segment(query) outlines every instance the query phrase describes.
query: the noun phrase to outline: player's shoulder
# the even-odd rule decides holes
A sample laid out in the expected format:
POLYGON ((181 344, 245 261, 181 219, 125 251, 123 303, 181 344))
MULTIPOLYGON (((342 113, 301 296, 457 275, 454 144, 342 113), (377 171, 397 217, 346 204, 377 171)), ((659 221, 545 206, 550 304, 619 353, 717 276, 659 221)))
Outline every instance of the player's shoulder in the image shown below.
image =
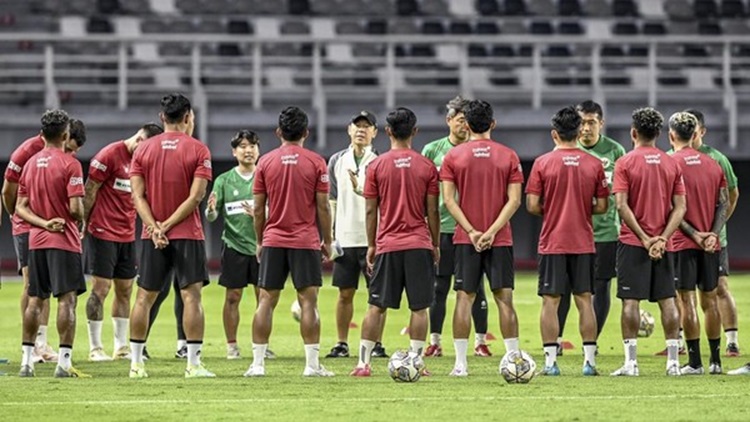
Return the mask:
POLYGON ((608 148, 608 149, 613 150, 620 152, 625 153, 626 151, 624 147, 621 143, 614 139, 606 135, 602 135, 600 141, 604 143, 602 144, 608 148))
POLYGON ((13 157, 20 155, 24 155, 28 158, 35 154, 44 149, 45 143, 40 134, 25 140, 15 149, 11 155, 13 157))
POLYGON ((448 140, 448 137, 443 137, 429 142, 423 147, 422 151, 422 155, 429 156, 435 153, 442 148, 444 143, 448 140))

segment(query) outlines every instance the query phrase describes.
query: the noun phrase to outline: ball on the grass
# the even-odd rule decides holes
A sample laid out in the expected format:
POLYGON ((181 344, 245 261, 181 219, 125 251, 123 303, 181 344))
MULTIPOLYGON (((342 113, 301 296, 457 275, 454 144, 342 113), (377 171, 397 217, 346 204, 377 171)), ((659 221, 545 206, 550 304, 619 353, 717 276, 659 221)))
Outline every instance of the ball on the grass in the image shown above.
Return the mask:
POLYGON ((391 377, 394 381, 401 382, 417 382, 421 377, 422 371, 425 367, 424 362, 421 357, 416 353, 399 350, 392 354, 388 364, 388 370, 391 377))
POLYGON ((502 359, 499 366, 499 371, 502 377, 509 383, 527 383, 535 376, 536 364, 532 357, 527 352, 520 350, 522 351, 511 351, 505 354, 502 359))
POLYGON ((301 320, 301 307, 297 299, 292 303, 291 308, 291 312, 292 316, 295 321, 300 322, 301 320))
POLYGON ((649 337, 653 333, 655 326, 655 319, 652 314, 647 311, 643 309, 640 309, 640 320, 639 327, 637 335, 639 337, 649 337))

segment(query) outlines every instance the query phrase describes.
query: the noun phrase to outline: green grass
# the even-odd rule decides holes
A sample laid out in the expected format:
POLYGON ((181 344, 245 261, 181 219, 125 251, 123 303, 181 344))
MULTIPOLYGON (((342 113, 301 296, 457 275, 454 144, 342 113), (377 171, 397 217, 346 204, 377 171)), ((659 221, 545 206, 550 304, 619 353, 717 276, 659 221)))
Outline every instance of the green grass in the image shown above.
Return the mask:
MULTIPOLYGON (((0 420, 40 419, 99 420, 235 420, 244 415, 269 420, 354 420, 360 421, 417 420, 469 420, 509 418, 516 420, 697 420, 750 420, 748 377, 708 376, 669 378, 664 375, 664 358, 652 356, 665 345, 660 327, 651 338, 639 340, 640 378, 581 377, 581 342, 576 329, 577 313, 571 312, 566 338, 579 347, 559 359, 563 376, 556 378, 535 378, 529 385, 507 385, 496 370, 504 348, 501 339, 492 343, 493 358, 469 358, 471 377, 457 380, 446 376, 453 364, 450 322, 454 298, 450 295, 444 342, 447 357, 426 359, 433 376, 412 384, 396 384, 387 375, 385 360, 376 360, 371 379, 355 379, 347 376, 356 358, 327 360, 323 363, 338 375, 330 379, 304 379, 301 375, 304 363, 304 353, 297 323, 292 320, 289 310, 294 290, 284 290, 277 312, 270 346, 280 357, 267 363, 267 377, 260 379, 246 379, 241 376, 251 361, 250 329, 254 300, 244 299, 240 338, 244 359, 237 361, 226 361, 221 312, 224 290, 214 283, 204 290, 206 333, 203 354, 207 367, 218 374, 218 379, 188 380, 183 379, 184 362, 173 358, 175 338, 171 306, 166 306, 155 327, 148 347, 153 359, 147 363, 150 379, 134 381, 127 378, 128 361, 92 364, 86 361, 88 344, 84 306, 87 295, 82 296, 78 308, 78 333, 73 360, 78 368, 94 376, 90 379, 53 379, 53 364, 36 365, 36 379, 17 379, 21 328, 18 306, 19 283, 5 283, 0 293, 0 355, 12 359, 11 365, 0 365, 10 376, 0 377, 0 420)), ((539 364, 543 364, 538 320, 541 301, 535 294, 535 277, 526 273, 518 277, 515 297, 519 317, 522 348, 530 352, 539 364)), ((623 363, 619 326, 620 303, 615 300, 600 345, 598 368, 606 375, 623 363)), ((335 343, 334 306, 337 291, 327 282, 321 291, 322 353, 335 343)), ((409 319, 406 309, 389 312, 384 342, 388 351, 408 347, 408 338, 398 334, 409 319)), ((732 276, 731 284, 740 312, 740 328, 749 327, 750 281, 748 276, 732 276)), ((358 294, 354 321, 361 324, 366 295, 358 294)), ((112 331, 108 318, 103 336, 107 351, 111 353, 112 331)), ((490 307, 490 331, 499 336, 496 308, 490 307)), ((723 359, 725 370, 739 367, 746 359, 723 359)), ((349 343, 356 349, 360 330, 352 329, 349 343)), ((658 307, 644 302, 644 307, 658 317, 658 307)), ((740 343, 748 349, 750 339, 741 331, 740 343)), ((51 327, 50 344, 57 345, 57 335, 51 327)), ((706 339, 702 340, 705 361, 707 358, 706 339)), ((111 297, 104 308, 109 313, 111 297)))

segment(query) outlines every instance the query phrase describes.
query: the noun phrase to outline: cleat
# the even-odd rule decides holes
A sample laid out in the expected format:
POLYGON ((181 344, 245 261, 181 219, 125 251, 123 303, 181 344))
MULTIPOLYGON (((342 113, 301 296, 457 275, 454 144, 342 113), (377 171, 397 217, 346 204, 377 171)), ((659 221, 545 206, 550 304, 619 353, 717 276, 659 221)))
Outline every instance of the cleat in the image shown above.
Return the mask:
POLYGON ((369 364, 368 364, 363 367, 356 367, 351 371, 349 375, 351 376, 358 377, 370 377, 371 375, 371 369, 369 364))
POLYGON ((627 363, 609 375, 613 376, 639 376, 639 371, 637 363, 627 363))
POLYGON ((91 376, 82 372, 71 366, 71 367, 66 370, 62 368, 62 367, 58 365, 55 370, 54 377, 57 378, 91 378, 91 376))
POLYGON ((383 343, 377 342, 376 343, 371 353, 371 357, 380 358, 387 358, 389 357, 386 353, 385 349, 382 344, 383 343))
POLYGON ((539 374, 539 375, 546 376, 560 376, 561 372, 556 362, 551 366, 546 366, 539 374))
MULTIPOLYGON (((666 348, 654 354, 656 356, 667 356, 668 354, 667 350, 666 348)), ((680 347, 678 351, 678 355, 686 355, 686 348, 684 347, 680 347)))
POLYGON ((35 347, 33 357, 33 363, 56 362, 58 361, 58 355, 52 348, 48 343, 44 345, 35 347))
POLYGON ((255 366, 251 364, 247 371, 242 375, 245 377, 261 377, 265 376, 265 368, 262 366, 255 366))
POLYGON ((266 349, 265 354, 265 359, 267 359, 272 360, 277 358, 276 354, 272 351, 270 349, 266 349))
POLYGON ((733 370, 727 372, 728 375, 750 375, 750 363, 746 363, 745 365, 737 369, 733 370))
POLYGON ((489 357, 493 356, 487 344, 480 344, 475 347, 474 351, 474 355, 480 357, 489 357))
POLYGON ((740 351, 738 345, 735 343, 728 343, 726 349, 726 357, 739 357, 740 355, 740 351))
POLYGON ((131 366, 129 374, 129 378, 135 379, 139 379, 148 378, 148 375, 145 370, 145 365, 142 363, 134 363, 136 364, 131 364, 131 366))
MULTIPOLYGON (((681 369, 678 362, 667 363, 666 374, 668 376, 679 376, 683 374, 682 369, 683 371, 684 367, 681 369)), ((686 372, 691 370, 698 371, 698 369, 690 367, 690 370, 686 370, 686 372)), ((703 372, 703 368, 701 366, 700 370, 700 374, 704 373, 703 372)), ((699 373, 692 373, 693 374, 697 375, 699 373)), ((690 365, 685 365, 688 366, 690 365)))
POLYGON ((326 369, 321 365, 317 368, 306 367, 302 375, 305 377, 333 377, 334 373, 326 369))
POLYGON ((198 365, 188 365, 185 371, 185 378, 215 378, 216 376, 215 374, 207 370, 202 363, 198 365))
POLYGON ((454 367, 454 369, 450 372, 449 376, 454 377, 468 377, 468 371, 466 368, 458 367, 454 367))
POLYGON ((566 350, 570 350, 575 349, 575 346, 570 341, 564 340, 560 344, 560 348, 566 350))
MULTIPOLYGON (((680 374, 683 375, 700 375, 704 374, 704 370, 703 366, 696 367, 692 367, 688 363, 680 368, 680 374)), ((668 375, 670 375, 669 372, 670 367, 667 370, 668 375)))
POLYGON ((585 376, 598 376, 599 374, 595 366, 591 365, 588 361, 586 361, 582 369, 582 375, 585 376))
MULTIPOLYGON (((128 346, 122 346, 113 353, 112 360, 129 360, 131 359, 130 350, 128 346)), ((144 360, 145 358, 145 353, 144 354, 144 360)), ((145 348, 144 351, 145 352, 145 348)))
POLYGON ((492 334, 491 332, 487 332, 486 335, 486 340, 488 341, 492 341, 497 340, 497 337, 492 334))
POLYGON ((227 344, 227 354, 226 356, 228 360, 236 360, 241 359, 240 351, 239 347, 236 344, 231 346, 227 344))
POLYGON ((348 344, 344 342, 338 342, 331 350, 329 354, 326 355, 326 358, 333 358, 350 357, 348 344))
POLYGON ((88 360, 91 362, 104 362, 113 360, 109 355, 104 352, 103 348, 98 347, 91 350, 89 354, 88 360))
POLYGON ((21 377, 35 377, 35 372, 33 366, 29 365, 23 365, 20 370, 18 376, 21 377))
POLYGON ((717 363, 713 362, 709 364, 709 374, 712 375, 719 375, 723 373, 722 367, 720 363, 717 363))
POLYGON ((424 357, 439 357, 443 356, 442 349, 440 345, 436 344, 431 344, 425 349, 424 353, 424 357))
POLYGON ((187 346, 183 346, 175 352, 175 358, 182 359, 187 359, 187 346))

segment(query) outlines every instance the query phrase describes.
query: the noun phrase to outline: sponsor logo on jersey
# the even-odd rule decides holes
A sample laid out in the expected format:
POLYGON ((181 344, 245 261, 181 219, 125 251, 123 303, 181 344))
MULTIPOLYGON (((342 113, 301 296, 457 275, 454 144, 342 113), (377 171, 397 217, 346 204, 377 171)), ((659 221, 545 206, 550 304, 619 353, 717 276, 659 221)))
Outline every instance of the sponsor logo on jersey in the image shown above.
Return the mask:
POLYGON ((321 183, 328 183, 329 181, 329 175, 327 174, 322 174, 320 178, 321 183))
POLYGON ((49 160, 52 158, 50 157, 40 157, 36 159, 36 164, 37 168, 47 168, 49 165, 49 160))
POLYGON ((243 203, 245 203, 252 207, 254 204, 254 200, 243 200, 241 201, 236 201, 225 204, 225 211, 228 216, 244 214, 245 212, 243 207, 243 203))
POLYGON ((69 182, 70 186, 74 186, 83 185, 83 177, 71 177, 69 182))
POLYGON ((126 179, 116 178, 113 184, 113 189, 129 193, 132 192, 131 187, 131 183, 129 179, 126 179))
POLYGON ((579 166, 580 164, 580 160, 581 156, 579 155, 576 155, 572 156, 564 156, 562 157, 563 165, 568 166, 579 166))
POLYGON ((293 154, 281 155, 281 161, 282 165, 297 165, 298 163, 298 159, 299 155, 300 154, 297 153, 293 154))
POLYGON ((480 147, 474 148, 472 150, 474 157, 479 158, 490 158, 490 152, 491 148, 488 146, 484 147, 480 147))
POLYGON ((19 173, 22 171, 22 168, 18 165, 12 161, 10 161, 7 168, 13 171, 19 173))
POLYGON ((91 167, 101 171, 104 172, 106 172, 107 168, 107 166, 99 161, 95 159, 91 161, 91 167))
POLYGON ((176 150, 180 141, 179 139, 175 140, 162 140, 161 143, 162 149, 167 150, 176 150))
POLYGON ((406 157, 404 158, 399 158, 394 160, 395 169, 396 168, 410 168, 411 166, 411 161, 412 157, 406 157))
POLYGON ((205 168, 210 169, 212 168, 212 164, 210 159, 206 159, 205 161, 204 159, 203 165, 205 168))
POLYGON ((701 165, 701 161, 700 156, 699 154, 695 154, 697 155, 685 156, 683 157, 684 161, 685 161, 686 165, 691 166, 697 165, 701 165))
POLYGON ((661 163, 661 155, 659 154, 649 154, 644 156, 646 163, 646 164, 657 165, 661 163))

